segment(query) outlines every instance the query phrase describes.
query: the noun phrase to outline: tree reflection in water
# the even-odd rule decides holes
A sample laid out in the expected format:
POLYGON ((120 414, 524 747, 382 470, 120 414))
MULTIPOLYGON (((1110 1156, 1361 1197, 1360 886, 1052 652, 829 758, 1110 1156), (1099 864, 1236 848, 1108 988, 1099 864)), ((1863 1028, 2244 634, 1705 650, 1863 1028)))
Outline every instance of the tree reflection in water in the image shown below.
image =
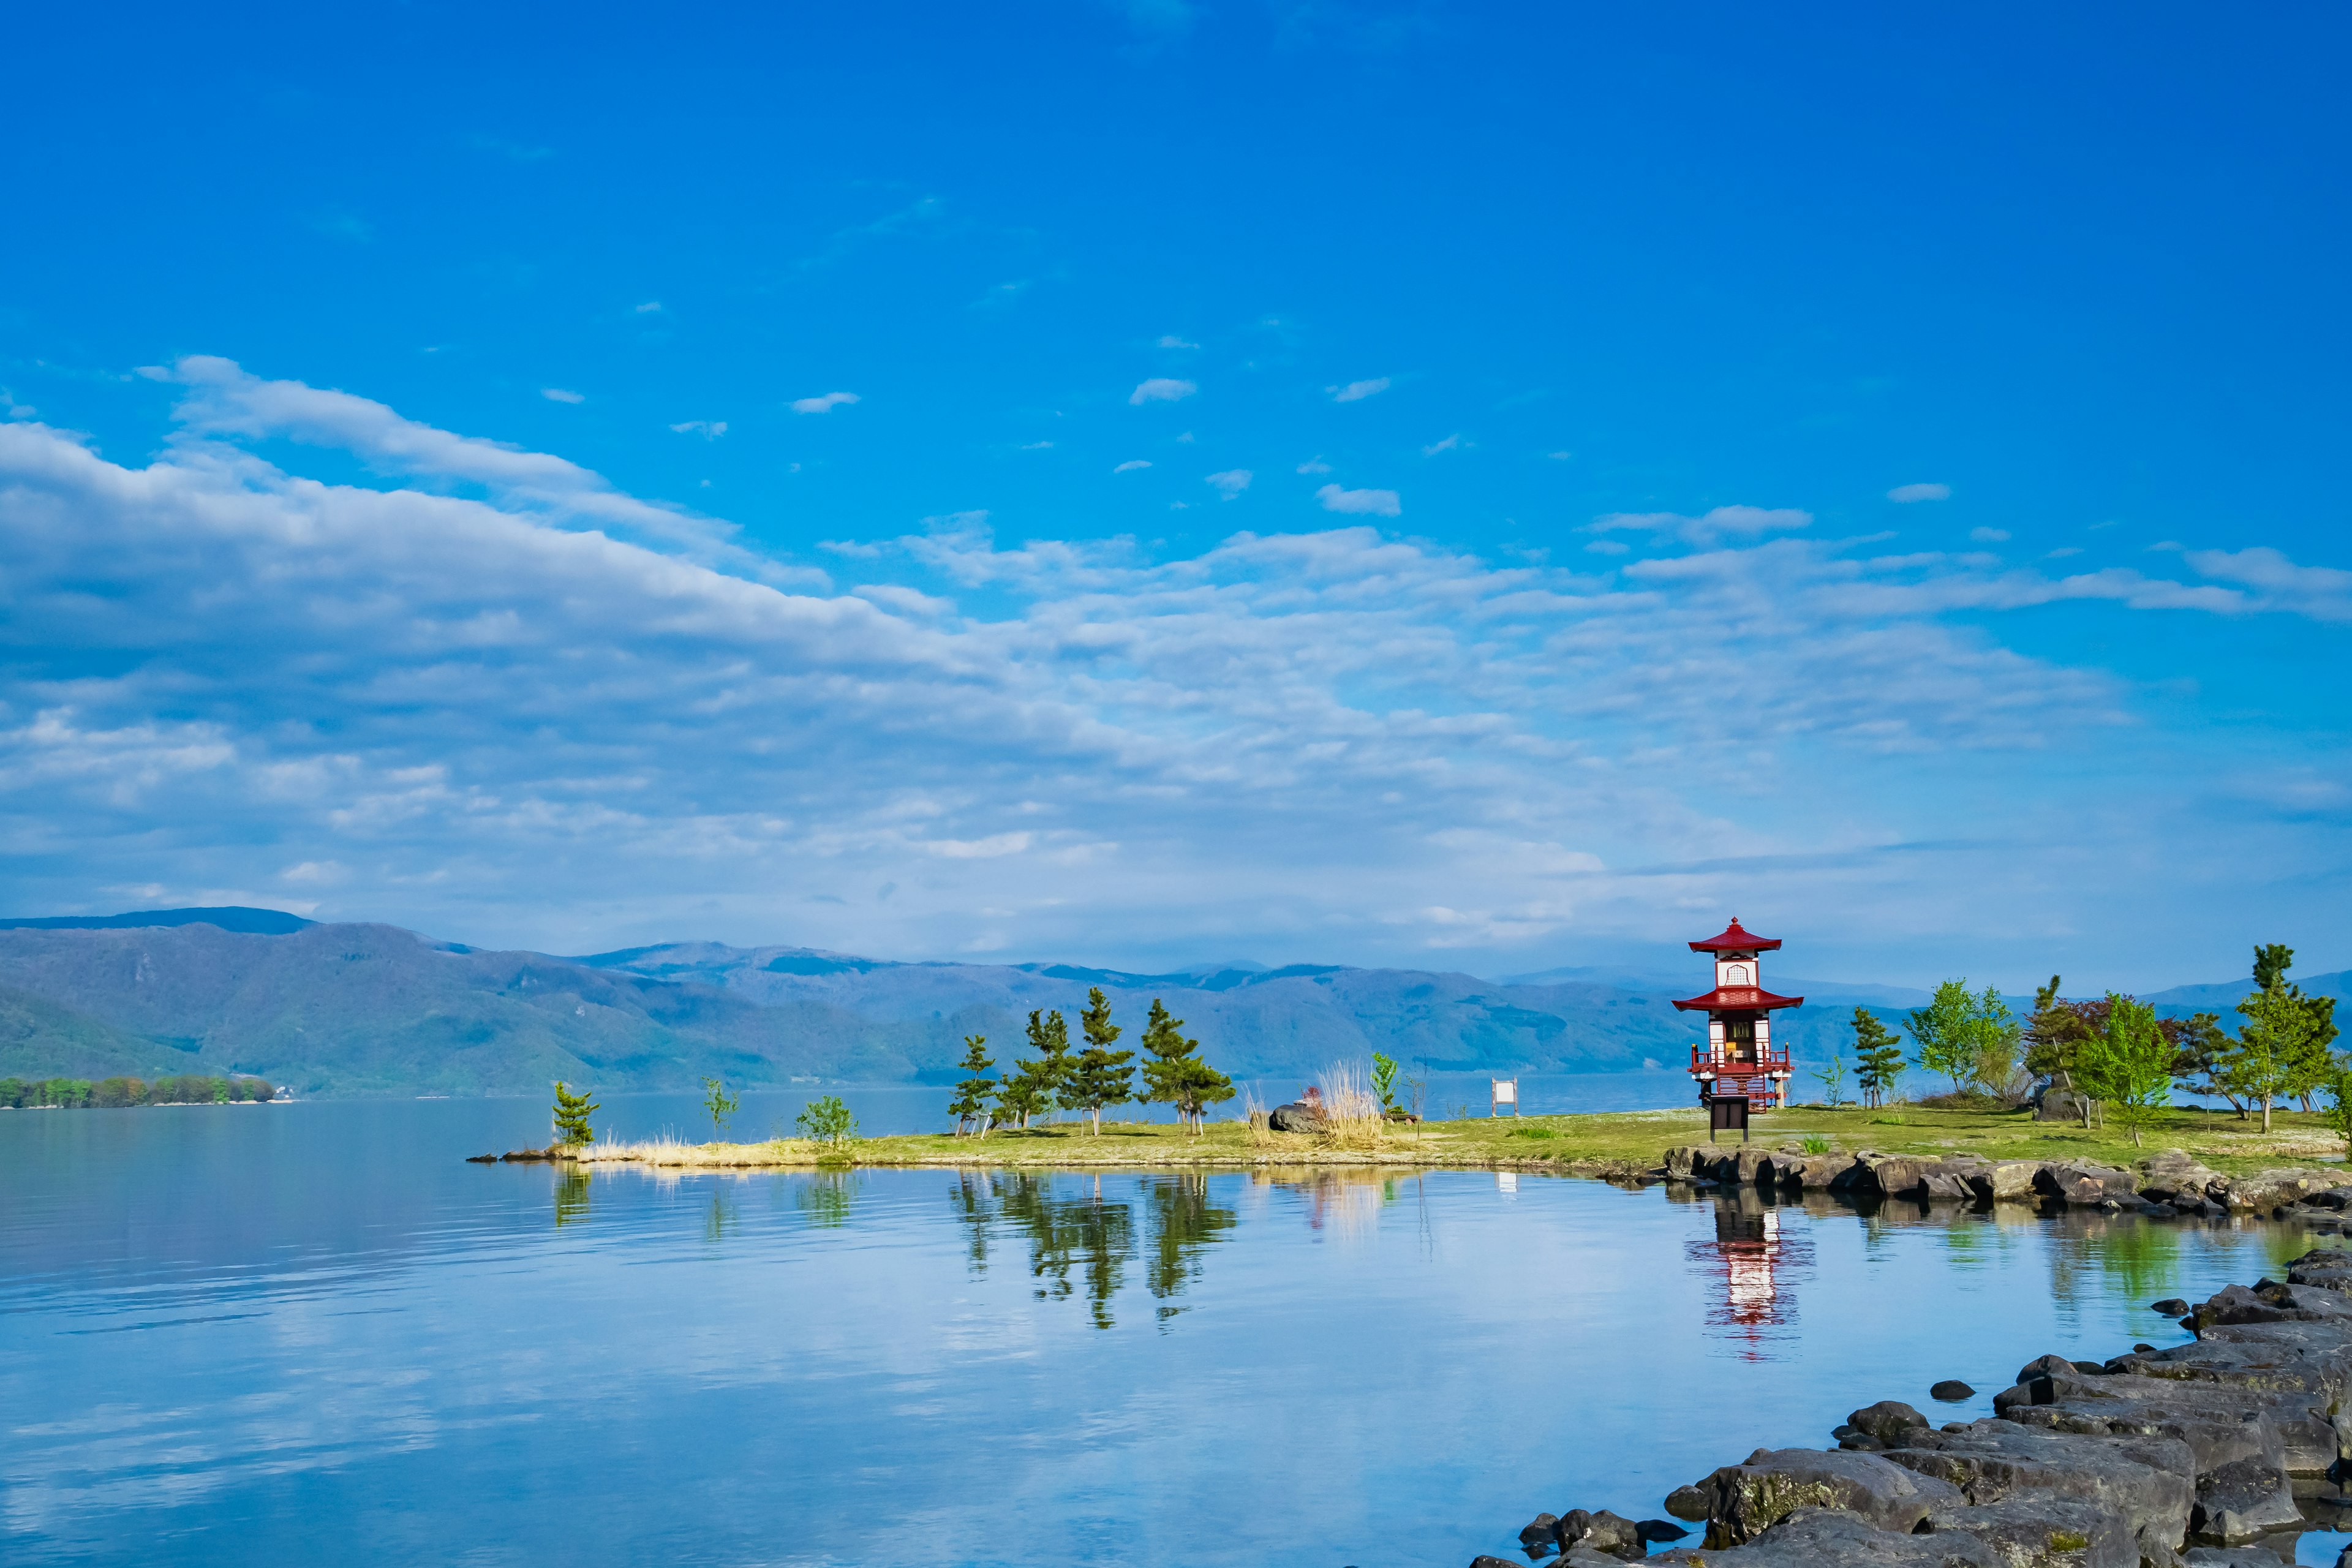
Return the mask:
POLYGON ((581 1166, 567 1164, 559 1175, 554 1191, 554 1224, 558 1227, 586 1218, 590 1208, 590 1176, 581 1166))
POLYGON ((1138 1256, 1136 1204, 1129 1192, 1140 1196, 1151 1244, 1145 1280, 1163 1324, 1181 1309, 1169 1303, 1200 1275, 1204 1250, 1238 1223, 1234 1209, 1212 1202, 1207 1175, 1196 1173, 1143 1179, 1089 1177, 1055 1177, 1014 1173, 962 1173, 950 1194, 951 1205, 967 1233, 967 1263, 976 1276, 987 1271, 992 1233, 1001 1226, 1025 1241, 1038 1300, 1069 1300, 1082 1284, 1092 1321, 1097 1329, 1116 1326, 1110 1305, 1125 1282, 1126 1265, 1138 1256))
POLYGON ((1811 1247, 1800 1227, 1783 1227, 1779 1211, 1750 1190, 1714 1200, 1714 1239, 1686 1243, 1686 1253, 1701 1272, 1714 1273, 1720 1284, 1720 1298, 1708 1310, 1709 1327, 1724 1331, 1743 1361, 1772 1360, 1772 1346, 1797 1320, 1792 1286, 1812 1265, 1811 1247))
POLYGON ((835 1229, 846 1225, 858 1181, 853 1173, 845 1171, 820 1171, 793 1182, 793 1205, 807 1215, 810 1225, 835 1229))

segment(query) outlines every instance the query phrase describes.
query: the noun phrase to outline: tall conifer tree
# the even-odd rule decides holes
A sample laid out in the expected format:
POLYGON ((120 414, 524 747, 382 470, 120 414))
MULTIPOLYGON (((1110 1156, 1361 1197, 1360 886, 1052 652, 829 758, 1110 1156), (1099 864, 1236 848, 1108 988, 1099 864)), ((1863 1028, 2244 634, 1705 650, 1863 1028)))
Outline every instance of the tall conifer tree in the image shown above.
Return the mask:
POLYGON ((1097 986, 1088 991, 1089 1005, 1081 1014, 1081 1028, 1087 1043, 1059 1095, 1063 1107, 1088 1113, 1095 1135, 1098 1136, 1102 1110, 1125 1102, 1133 1097, 1133 1052, 1109 1050, 1123 1030, 1110 1021, 1110 1006, 1102 990, 1097 986))
POLYGON ((1188 1128, 1197 1129, 1206 1104, 1233 1098, 1235 1091, 1231 1079, 1195 1056, 1199 1043, 1181 1035, 1183 1020, 1171 1018, 1159 998, 1154 998, 1141 1045, 1150 1058, 1141 1067, 1147 1088, 1144 1100, 1172 1104, 1188 1128))
POLYGON ((995 1063, 984 1052, 986 1037, 980 1035, 965 1037, 966 1053, 959 1066, 968 1076, 957 1085, 957 1096, 949 1108, 958 1118, 958 1136, 962 1135, 976 1120, 982 1137, 989 1128, 991 1107, 1002 1086, 987 1075, 995 1063))

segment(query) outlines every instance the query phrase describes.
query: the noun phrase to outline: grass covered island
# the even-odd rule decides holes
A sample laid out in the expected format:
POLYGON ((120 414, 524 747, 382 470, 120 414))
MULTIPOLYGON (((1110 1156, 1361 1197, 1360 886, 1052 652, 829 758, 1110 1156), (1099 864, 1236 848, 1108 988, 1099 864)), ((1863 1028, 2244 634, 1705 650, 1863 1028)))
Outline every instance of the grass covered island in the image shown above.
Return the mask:
MULTIPOLYGON (((947 1134, 859 1138, 848 1133, 751 1142, 591 1142, 553 1145, 546 1154, 583 1163, 719 1169, 834 1166, 986 1166, 1046 1168, 1236 1167, 1314 1164, 1519 1169, 1627 1180, 1663 1168, 1667 1149, 1707 1142, 1706 1114, 1696 1109, 1400 1123, 1365 1118, 1314 1133, 1275 1132, 1259 1118, 1209 1122, 1195 1131, 1175 1124, 1116 1121, 995 1130, 983 1137, 947 1134)), ((1878 1108, 1798 1106, 1758 1116, 1748 1148, 1833 1154, 1870 1151, 1928 1161, 1977 1157, 1994 1162, 2083 1163, 2123 1168, 2171 1150, 2226 1175, 2242 1175, 2295 1162, 2341 1163, 2347 1144, 2319 1113, 2275 1112, 2271 1130, 2226 1110, 2164 1108, 2142 1130, 2138 1147, 2122 1129, 2036 1121, 2032 1110, 1943 1110, 1900 1103, 1878 1108)), ((1733 1139, 1717 1146, 1727 1155, 1742 1147, 1733 1139)))

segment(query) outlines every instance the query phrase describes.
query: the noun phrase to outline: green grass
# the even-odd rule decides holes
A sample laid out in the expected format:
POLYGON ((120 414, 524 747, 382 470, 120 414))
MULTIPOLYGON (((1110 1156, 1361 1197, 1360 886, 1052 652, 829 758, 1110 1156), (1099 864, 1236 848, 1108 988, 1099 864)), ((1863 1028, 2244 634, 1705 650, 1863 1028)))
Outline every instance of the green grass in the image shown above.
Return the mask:
MULTIPOLYGON (((844 1163, 871 1166, 980 1165, 1052 1167, 1244 1166, 1299 1164, 1507 1167, 1620 1175, 1655 1166, 1670 1145, 1707 1142, 1705 1113, 1696 1109, 1503 1119, 1476 1118, 1381 1128, 1376 1142, 1340 1144, 1310 1135, 1256 1133, 1239 1121, 1213 1122, 1198 1137, 1170 1125, 1107 1121, 1097 1137, 1080 1125, 998 1131, 982 1139, 924 1134, 864 1139, 835 1152, 794 1139, 748 1144, 606 1144, 589 1151, 591 1161, 727 1168, 844 1163)), ((1750 1141, 1767 1147, 1800 1148, 1815 1140, 1836 1151, 1863 1149, 1933 1157, 1960 1152, 1999 1160, 2085 1160, 2126 1166, 2163 1148, 2180 1148, 2226 1174, 2342 1156, 2345 1144, 2313 1114, 2279 1112, 2271 1136, 2229 1112, 2163 1111, 2137 1150, 2123 1130, 2033 1121, 2030 1111, 1990 1112, 1905 1107, 1899 1112, 1800 1106, 1756 1117, 1750 1141)))

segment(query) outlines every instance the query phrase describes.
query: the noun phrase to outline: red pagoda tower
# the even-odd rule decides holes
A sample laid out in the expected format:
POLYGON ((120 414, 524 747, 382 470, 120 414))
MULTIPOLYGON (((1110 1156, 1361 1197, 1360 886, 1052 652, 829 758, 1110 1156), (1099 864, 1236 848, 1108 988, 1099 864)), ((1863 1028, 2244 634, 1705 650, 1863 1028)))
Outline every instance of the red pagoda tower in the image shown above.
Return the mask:
POLYGON ((1779 995, 1761 988, 1759 954, 1782 946, 1778 939, 1762 939, 1744 930, 1735 916, 1726 930, 1715 937, 1688 943, 1691 951, 1709 953, 1714 961, 1714 987, 1703 995, 1674 1001, 1675 1009, 1707 1013, 1708 1042, 1693 1047, 1691 1068, 1702 1104, 1717 1096, 1745 1096, 1751 1110, 1763 1110, 1786 1102, 1786 1084, 1791 1074, 1787 1052, 1771 1046, 1769 1015, 1773 1010, 1801 1005, 1804 998, 1779 995))

